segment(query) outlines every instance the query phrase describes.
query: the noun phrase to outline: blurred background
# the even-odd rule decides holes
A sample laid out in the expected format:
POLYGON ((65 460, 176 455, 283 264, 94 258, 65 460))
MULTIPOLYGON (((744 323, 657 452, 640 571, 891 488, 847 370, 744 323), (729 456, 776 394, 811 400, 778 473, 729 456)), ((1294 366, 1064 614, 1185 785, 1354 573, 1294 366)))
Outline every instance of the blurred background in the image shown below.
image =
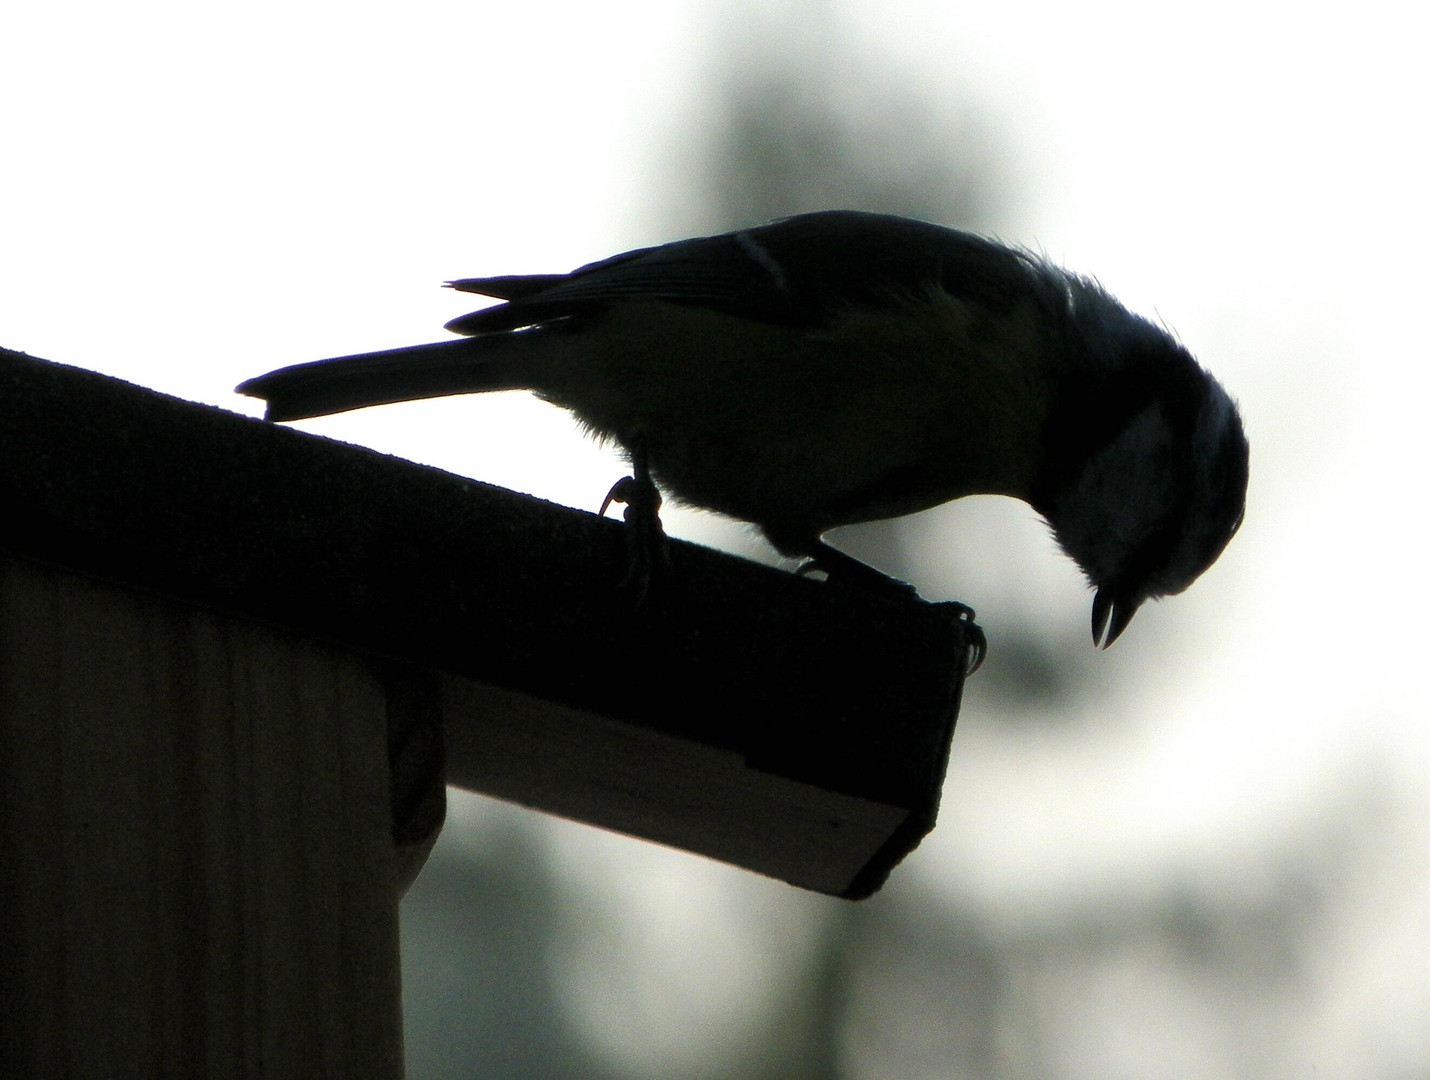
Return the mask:
MULTIPOLYGON (((412 1078, 893 1078, 1430 1077, 1430 741, 1425 680, 1426 290, 1426 35, 1404 4, 1334 8, 1241 0, 1200 5, 662 0, 370 4, 301 0, 223 6, 137 1, 6 5, 0 20, 0 344, 237 411, 258 412, 229 388, 277 365, 437 338, 472 301, 436 287, 450 277, 563 270, 622 250, 834 205, 896 212, 993 234, 1097 277, 1127 305, 1169 326, 1241 401, 1254 454, 1246 524, 1223 558, 1188 594, 1145 609, 1110 653, 1092 650, 1087 590, 1028 507, 989 497, 834 536, 848 550, 980 613, 992 656, 968 687, 937 828, 877 897, 858 905, 822 898, 694 857, 454 791, 446 833, 403 909, 408 1067, 412 1078)), ((622 467, 556 410, 519 393, 372 409, 305 428, 592 510, 622 467)), ((746 527, 678 509, 666 517, 672 533, 765 560, 774 557, 746 527)))

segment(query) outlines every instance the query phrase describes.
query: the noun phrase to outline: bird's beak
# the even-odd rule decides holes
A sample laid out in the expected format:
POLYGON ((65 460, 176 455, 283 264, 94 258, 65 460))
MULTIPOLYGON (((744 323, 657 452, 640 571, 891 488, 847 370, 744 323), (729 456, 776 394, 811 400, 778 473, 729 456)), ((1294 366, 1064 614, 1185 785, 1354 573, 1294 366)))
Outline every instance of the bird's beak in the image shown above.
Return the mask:
POLYGON ((1092 607, 1091 627, 1095 646, 1106 649, 1117 639, 1130 623, 1142 601, 1141 597, 1119 596, 1102 587, 1095 595, 1092 607))

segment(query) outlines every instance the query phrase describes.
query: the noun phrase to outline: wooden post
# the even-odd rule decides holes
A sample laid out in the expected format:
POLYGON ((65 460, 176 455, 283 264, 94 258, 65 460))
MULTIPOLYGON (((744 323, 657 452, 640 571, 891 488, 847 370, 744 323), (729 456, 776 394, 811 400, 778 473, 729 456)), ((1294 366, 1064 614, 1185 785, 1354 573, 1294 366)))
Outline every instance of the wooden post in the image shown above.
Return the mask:
POLYGON ((364 665, 350 655, 275 630, 18 560, 0 563, 0 850, 3 854, 0 1074, 9 1077, 400 1077, 402 1069, 397 903, 384 691, 364 665))

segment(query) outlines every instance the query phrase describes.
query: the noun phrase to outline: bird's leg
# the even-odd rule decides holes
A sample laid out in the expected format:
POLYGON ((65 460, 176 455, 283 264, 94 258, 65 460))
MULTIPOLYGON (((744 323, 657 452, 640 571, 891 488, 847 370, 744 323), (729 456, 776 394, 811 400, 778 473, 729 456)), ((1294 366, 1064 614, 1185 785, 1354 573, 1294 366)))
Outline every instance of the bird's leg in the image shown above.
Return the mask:
POLYGON ((628 562, 626 574, 620 584, 621 590, 635 593, 637 605, 645 599, 653 576, 668 561, 668 541, 660 520, 661 496, 650 476, 645 449, 637 445, 631 448, 632 475, 621 479, 611 488, 603 501, 599 514, 603 516, 612 503, 619 503, 625 506, 623 517, 627 527, 628 562))

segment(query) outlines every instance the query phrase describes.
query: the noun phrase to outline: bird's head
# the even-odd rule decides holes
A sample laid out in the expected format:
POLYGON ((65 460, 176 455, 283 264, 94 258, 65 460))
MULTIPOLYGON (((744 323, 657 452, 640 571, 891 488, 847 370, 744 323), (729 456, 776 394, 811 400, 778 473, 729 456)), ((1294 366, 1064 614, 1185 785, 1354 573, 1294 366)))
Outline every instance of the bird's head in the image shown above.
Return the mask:
POLYGON ((1133 361, 1108 377, 1079 410, 1083 436, 1067 443, 1077 448, 1058 470, 1062 479, 1047 495, 1042 509, 1064 551, 1077 562, 1096 591, 1092 609, 1093 642, 1106 648, 1122 633, 1144 600, 1182 592, 1217 559, 1242 522, 1248 478, 1249 448, 1237 408, 1224 389, 1166 334, 1144 323, 1133 361))

